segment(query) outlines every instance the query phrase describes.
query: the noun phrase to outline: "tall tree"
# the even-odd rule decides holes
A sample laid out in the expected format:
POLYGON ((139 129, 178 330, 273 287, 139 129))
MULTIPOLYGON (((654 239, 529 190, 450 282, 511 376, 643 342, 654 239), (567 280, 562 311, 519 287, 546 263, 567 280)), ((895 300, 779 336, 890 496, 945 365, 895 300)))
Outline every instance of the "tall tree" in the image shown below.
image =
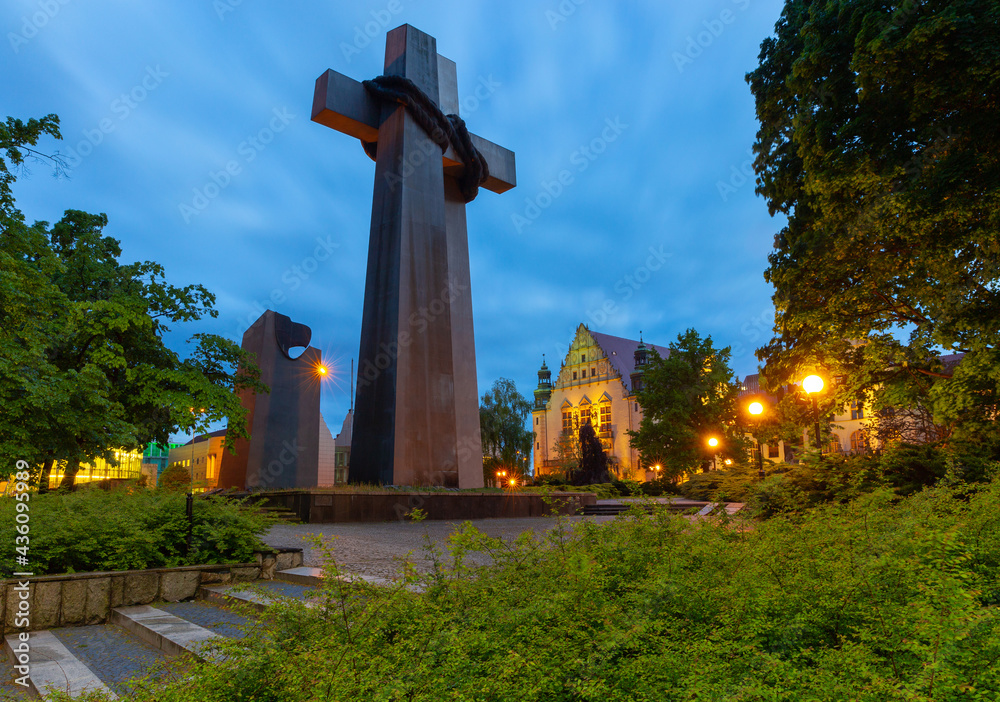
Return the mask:
POLYGON ((533 405, 517 390, 513 379, 499 378, 481 399, 480 414, 482 440, 484 455, 484 477, 490 482, 498 469, 522 475, 527 472, 535 433, 525 428, 533 405))
POLYGON ((758 192, 766 198, 771 214, 787 215, 787 225, 777 234, 765 278, 775 286, 775 337, 759 353, 771 389, 798 378, 803 368, 820 365, 845 378, 837 398, 844 401, 875 392, 874 411, 902 402, 927 408, 946 432, 997 436, 995 417, 1000 382, 1000 170, 1000 6, 993 0, 929 0, 891 4, 877 0, 787 1, 773 36, 762 43, 759 68, 746 76, 755 97, 760 128, 755 146, 758 192), (964 362, 952 368, 940 358, 941 351, 967 353, 964 362))
POLYGON ((15 178, 6 165, 18 166, 42 134, 58 137, 58 121, 52 116, 26 123, 9 119, 0 134, 0 261, 0 407, 0 464, 8 471, 20 458, 40 467, 39 489, 47 489, 49 472, 56 461, 66 461, 65 486, 72 486, 78 465, 101 457, 113 462, 116 449, 140 449, 151 441, 166 443, 171 432, 204 429, 214 421, 227 418, 234 429, 226 439, 231 442, 245 431, 244 412, 234 390, 248 386, 264 392, 256 367, 237 345, 216 335, 194 335, 195 351, 186 359, 166 347, 162 339, 170 323, 196 320, 206 315, 215 316, 214 296, 199 284, 180 288, 167 284, 162 267, 152 262, 121 264, 119 242, 102 234, 108 218, 71 210, 53 227, 42 221, 27 227, 10 190, 15 178))
POLYGON ((662 358, 653 348, 650 362, 645 371, 638 400, 643 410, 643 419, 637 431, 630 431, 631 445, 639 451, 646 466, 661 464, 663 477, 673 477, 708 467, 714 454, 740 461, 746 460, 747 445, 743 434, 746 428, 740 424, 737 402, 740 385, 729 366, 730 348, 715 349, 710 335, 703 340, 695 329, 689 329, 670 344, 668 358, 662 358), (708 447, 707 440, 712 437, 719 439, 719 446, 713 450, 708 447))
POLYGON ((580 459, 578 468, 571 473, 571 482, 575 485, 589 485, 609 482, 611 478, 608 468, 609 460, 591 423, 587 421, 579 430, 580 459))

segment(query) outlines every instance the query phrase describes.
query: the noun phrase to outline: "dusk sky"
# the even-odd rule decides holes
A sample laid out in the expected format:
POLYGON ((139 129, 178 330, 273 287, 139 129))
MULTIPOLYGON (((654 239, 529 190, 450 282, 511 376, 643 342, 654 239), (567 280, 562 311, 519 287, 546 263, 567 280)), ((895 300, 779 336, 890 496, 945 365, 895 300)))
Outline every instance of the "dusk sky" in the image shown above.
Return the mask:
POLYGON ((335 435, 349 406, 349 364, 358 352, 375 166, 356 140, 309 121, 314 82, 328 67, 362 81, 382 73, 386 31, 406 22, 436 37, 439 53, 457 62, 462 113, 472 131, 516 152, 518 187, 500 196, 485 190, 467 207, 480 395, 499 377, 509 377, 530 397, 543 353, 556 369, 579 323, 601 332, 666 345, 689 326, 733 349, 733 367, 740 377, 757 370, 753 350, 768 338, 773 318, 771 290, 762 277, 774 235, 782 225, 754 193, 750 151, 758 124, 744 74, 756 67, 760 42, 771 34, 783 4, 775 0, 727 0, 691 3, 573 1, 277 3, 247 0, 123 3, 64 0, 5 0, 0 16, 5 37, 0 52, 3 81, 1 118, 59 114, 64 140, 40 142, 41 151, 61 153, 69 166, 67 177, 54 179, 47 164, 31 164, 15 186, 15 198, 28 220, 57 221, 67 208, 106 213, 111 221, 105 233, 122 241, 123 259, 161 262, 172 284, 204 283, 217 297, 218 318, 174 327, 168 343, 184 355, 189 335, 209 331, 237 340, 266 307, 313 328, 313 342, 334 365, 336 378, 323 392, 322 412, 335 435))

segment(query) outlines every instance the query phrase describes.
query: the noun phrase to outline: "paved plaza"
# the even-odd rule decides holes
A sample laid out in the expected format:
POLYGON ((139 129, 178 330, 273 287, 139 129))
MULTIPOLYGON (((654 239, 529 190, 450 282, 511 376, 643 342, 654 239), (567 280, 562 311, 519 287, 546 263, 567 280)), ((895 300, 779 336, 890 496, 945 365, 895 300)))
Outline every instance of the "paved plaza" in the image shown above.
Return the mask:
MULTIPOLYGON (((301 547, 304 551, 304 561, 306 566, 322 566, 322 554, 311 541, 312 535, 321 535, 326 542, 332 540, 334 557, 345 572, 393 579, 400 571, 402 562, 408 558, 421 570, 428 570, 431 564, 426 549, 429 539, 446 551, 446 539, 462 522, 428 520, 417 523, 404 521, 373 523, 317 524, 282 524, 274 526, 263 539, 271 547, 301 547)), ((512 540, 525 531, 532 531, 541 534, 556 527, 557 519, 549 517, 470 520, 470 523, 489 536, 512 540)), ((612 517, 563 517, 568 528, 585 520, 601 523, 612 521, 612 517)), ((486 564, 489 558, 482 554, 471 554, 469 560, 478 564, 486 564)))

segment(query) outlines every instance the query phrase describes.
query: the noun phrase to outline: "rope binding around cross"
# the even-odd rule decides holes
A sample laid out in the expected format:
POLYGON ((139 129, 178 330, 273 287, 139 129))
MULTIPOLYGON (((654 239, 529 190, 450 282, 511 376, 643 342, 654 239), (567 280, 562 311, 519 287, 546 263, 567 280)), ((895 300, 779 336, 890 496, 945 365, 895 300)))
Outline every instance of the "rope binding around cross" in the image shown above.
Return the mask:
MULTIPOLYGON (((489 178, 489 168, 485 159, 472 142, 464 120, 456 114, 445 115, 434 101, 429 98, 414 82, 404 76, 384 75, 362 82, 369 93, 383 101, 396 102, 404 106, 417 123, 441 149, 443 154, 452 145, 464 167, 459 186, 465 202, 470 202, 476 198, 479 188, 489 178)), ((374 160, 377 152, 377 143, 363 142, 364 149, 374 160)))

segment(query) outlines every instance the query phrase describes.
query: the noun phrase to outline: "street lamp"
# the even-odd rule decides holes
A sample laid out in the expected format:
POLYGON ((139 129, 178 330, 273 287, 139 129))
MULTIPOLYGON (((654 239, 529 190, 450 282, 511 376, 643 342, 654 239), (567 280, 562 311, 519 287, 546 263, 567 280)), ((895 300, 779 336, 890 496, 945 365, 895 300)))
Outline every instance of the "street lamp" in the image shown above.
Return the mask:
POLYGON ((809 375, 803 380, 802 385, 803 389, 811 399, 814 417, 815 445, 820 454, 820 460, 822 460, 822 449, 820 443, 820 431, 816 395, 824 389, 824 381, 819 375, 809 375))
MULTIPOLYGON (((712 448, 715 448, 719 446, 719 439, 713 436, 707 440, 707 445, 712 448)), ((713 452, 712 459, 713 470, 717 469, 716 468, 716 454, 713 452)))
MULTIPOLYGON (((754 417, 755 433, 759 434, 760 419, 764 411, 764 407, 762 403, 755 401, 748 405, 748 412, 754 417)), ((758 436, 754 435, 758 462, 758 477, 763 479, 765 476, 763 465, 762 445, 758 436)))

